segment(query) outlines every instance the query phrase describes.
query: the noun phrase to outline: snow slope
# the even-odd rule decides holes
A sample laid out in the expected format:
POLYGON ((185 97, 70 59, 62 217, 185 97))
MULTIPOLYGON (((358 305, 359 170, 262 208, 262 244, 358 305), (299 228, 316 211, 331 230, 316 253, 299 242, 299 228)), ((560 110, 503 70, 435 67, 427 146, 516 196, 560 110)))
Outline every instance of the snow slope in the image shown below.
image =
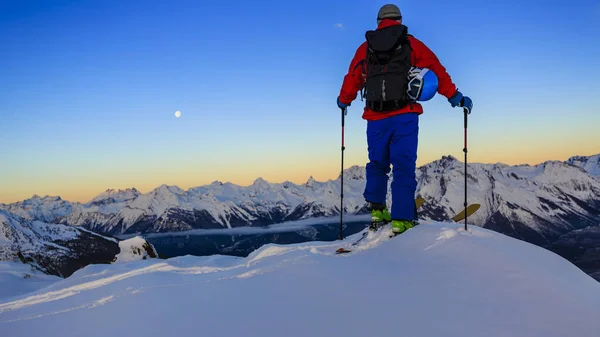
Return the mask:
POLYGON ((580 167, 590 174, 594 176, 600 177, 600 154, 592 156, 574 156, 570 158, 567 162, 572 165, 580 167))
POLYGON ((245 258, 221 256, 201 257, 186 256, 165 260, 146 260, 110 265, 92 265, 76 272, 71 277, 31 293, 0 301, 0 330, 7 336, 161 336, 328 336, 521 336, 557 336, 597 337, 600 330, 600 284, 567 261, 542 248, 478 227, 464 231, 461 224, 431 222, 423 224, 393 239, 388 238, 389 228, 368 236, 353 253, 342 255, 332 254, 341 242, 314 242, 285 246, 267 245, 245 258))
POLYGON ((0 301, 8 299, 12 297, 31 292, 50 285, 60 280, 59 276, 48 275, 29 265, 18 262, 4 261, 0 261, 0 301))

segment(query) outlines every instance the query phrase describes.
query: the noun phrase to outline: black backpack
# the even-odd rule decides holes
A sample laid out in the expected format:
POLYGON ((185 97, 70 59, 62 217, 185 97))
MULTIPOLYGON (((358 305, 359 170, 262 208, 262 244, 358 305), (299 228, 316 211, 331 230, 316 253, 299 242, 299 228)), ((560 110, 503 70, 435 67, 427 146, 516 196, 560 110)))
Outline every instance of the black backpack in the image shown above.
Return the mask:
POLYGON ((365 82, 362 89, 362 97, 366 100, 366 104, 372 111, 385 112, 402 108, 413 102, 407 95, 408 81, 408 75, 411 68, 411 47, 408 38, 407 27, 403 25, 394 25, 383 29, 367 31, 365 35, 367 42, 367 52, 363 68, 363 72, 366 76, 365 82))

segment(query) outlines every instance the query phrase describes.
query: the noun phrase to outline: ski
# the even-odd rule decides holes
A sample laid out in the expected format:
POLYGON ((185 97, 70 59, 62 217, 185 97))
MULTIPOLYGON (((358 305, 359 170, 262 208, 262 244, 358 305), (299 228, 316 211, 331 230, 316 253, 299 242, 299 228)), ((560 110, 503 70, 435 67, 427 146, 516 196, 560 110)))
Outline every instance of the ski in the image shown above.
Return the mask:
POLYGON ((470 216, 473 214, 480 208, 480 204, 472 204, 458 214, 453 217, 452 219, 454 222, 458 222, 464 220, 466 216, 470 216))
MULTIPOLYGON (((416 198, 415 200, 415 204, 417 211, 420 207, 421 208, 425 201, 423 198, 416 198)), ((369 231, 365 231, 359 239, 350 245, 354 246, 356 245, 361 241, 368 235, 369 231)), ((389 222, 386 222, 386 223, 378 225, 374 230, 375 231, 376 231, 381 227, 387 224, 389 222)), ((373 230, 371 227, 372 226, 369 226, 369 230, 373 230)))
MULTIPOLYGON (((366 238, 370 230, 371 231, 373 230, 370 225, 369 229, 363 233, 361 237, 356 241, 351 244, 351 246, 355 246, 365 238, 366 238)), ((416 210, 420 209, 426 200, 422 198, 416 198, 415 200, 415 204, 416 210)), ((346 253, 351 251, 344 248, 340 248, 335 252, 338 253, 346 253)), ((383 224, 376 227, 375 231, 387 224, 389 223, 387 222, 383 224)))
MULTIPOLYGON (((467 216, 470 216, 476 212, 480 208, 481 204, 471 204, 465 209, 451 218, 450 220, 453 222, 458 222, 462 220, 467 216)), ((336 250, 336 254, 350 253, 353 250, 347 249, 342 247, 336 250)), ((368 235, 368 231, 363 233, 362 237, 352 244, 352 246, 356 245, 357 243, 361 241, 368 235)), ((393 234, 388 237, 392 238, 400 234, 393 234)), ((418 206, 422 205, 422 203, 418 206)))

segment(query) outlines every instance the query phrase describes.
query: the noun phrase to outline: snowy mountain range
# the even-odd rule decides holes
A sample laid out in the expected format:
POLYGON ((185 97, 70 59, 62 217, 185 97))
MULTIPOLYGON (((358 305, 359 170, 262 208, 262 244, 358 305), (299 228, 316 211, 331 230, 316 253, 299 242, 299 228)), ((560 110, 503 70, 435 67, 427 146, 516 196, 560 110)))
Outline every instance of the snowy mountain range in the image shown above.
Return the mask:
MULTIPOLYGON (((149 253, 148 246, 129 249, 110 236, 173 232, 179 232, 194 229, 217 229, 250 226, 258 227, 289 221, 339 215, 339 179, 319 182, 311 177, 305 184, 284 183, 270 183, 259 177, 251 186, 242 186, 216 181, 209 185, 192 188, 186 191, 176 186, 163 185, 147 193, 142 193, 134 188, 123 190, 107 190, 87 203, 70 202, 56 196, 34 197, 20 202, 0 205, 0 261, 18 258, 55 275, 68 275, 82 266, 92 263, 110 263, 116 260, 126 260, 123 250, 149 253)), ((565 161, 548 161, 538 165, 468 164, 468 201, 482 205, 479 211, 469 218, 469 223, 494 230, 541 246, 567 248, 574 260, 581 259, 583 265, 599 258, 594 245, 584 252, 574 252, 564 243, 585 241, 595 231, 582 229, 600 227, 600 155, 587 157, 577 156, 565 161)), ((452 156, 446 156, 417 169, 418 195, 425 198, 426 202, 420 211, 420 217, 425 220, 446 221, 452 215, 462 211, 464 195, 464 164, 452 156)), ((362 196, 366 178, 364 167, 354 166, 344 170, 344 212, 350 214, 368 214, 367 206, 362 196)), ((598 273, 597 269, 590 269, 589 273, 598 273)), ((387 201, 391 205, 391 194, 387 201)))
MULTIPOLYGON (((340 202, 339 179, 318 182, 311 177, 304 185, 290 182, 270 183, 259 177, 250 187, 216 181, 207 185, 184 190, 176 186, 163 185, 147 193, 141 193, 134 188, 123 190, 107 190, 87 203, 72 203, 57 197, 35 197, 15 204, 1 204, 0 208, 27 219, 64 224, 112 235, 182 231, 194 229, 213 229, 246 226, 263 226, 288 221, 338 215, 340 202)), ((479 203, 483 206, 474 216, 469 218, 470 223, 489 228, 535 243, 546 243, 569 231, 600 223, 600 154, 591 157, 575 156, 566 161, 548 161, 538 165, 468 164, 468 203, 479 203)), ((462 209, 464 196, 464 164, 452 156, 447 156, 418 168, 418 194, 427 200, 420 213, 422 219, 445 220, 462 209)), ((368 212, 362 194, 365 183, 365 167, 354 166, 344 170, 344 212, 351 214, 364 214, 368 212)), ((387 201, 391 205, 391 194, 387 201)))
MULTIPOLYGON (((598 163, 599 155, 589 158, 583 167, 567 162, 549 161, 536 165, 470 164, 468 168, 468 203, 478 203, 482 206, 475 215, 469 218, 470 223, 494 230, 533 243, 543 245, 570 231, 600 224, 600 179, 591 173, 597 172, 600 167, 598 163), (589 165, 593 161, 595 166, 589 165)), ((451 157, 445 157, 440 160, 419 169, 419 192, 428 202, 424 205, 422 214, 426 218, 441 220, 461 210, 464 199, 464 164, 451 157)), ((570 161, 574 163, 583 163, 583 161, 570 161)))

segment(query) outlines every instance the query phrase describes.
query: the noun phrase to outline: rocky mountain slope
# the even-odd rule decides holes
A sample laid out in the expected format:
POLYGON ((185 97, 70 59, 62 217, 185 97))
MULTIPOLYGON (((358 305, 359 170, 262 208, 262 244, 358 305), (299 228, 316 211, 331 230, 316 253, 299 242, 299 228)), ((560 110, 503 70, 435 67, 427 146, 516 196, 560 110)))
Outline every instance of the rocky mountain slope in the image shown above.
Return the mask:
POLYGON ((156 257, 155 250, 142 239, 120 241, 116 239, 100 235, 85 229, 66 225, 46 223, 38 220, 29 220, 0 209, 0 261, 12 261, 25 263, 44 273, 63 277, 67 277, 77 270, 89 264, 100 264, 116 262, 124 253, 128 254, 129 259, 135 259, 137 251, 140 259, 149 257, 156 257), (127 251, 125 253, 123 247, 127 247, 127 251))
POLYGON ((567 162, 568 164, 580 167, 593 176, 600 177, 600 154, 592 156, 574 156, 570 158, 567 162))
MULTIPOLYGON (((579 167, 557 161, 550 161, 534 166, 525 165, 511 166, 500 164, 489 165, 473 164, 468 166, 468 203, 480 203, 482 207, 469 221, 475 224, 536 244, 545 244, 572 230, 598 225, 600 221, 600 181, 579 167)), ((464 198, 464 164, 451 157, 447 157, 419 169, 419 193, 428 201, 423 208, 424 217, 440 220, 461 210, 464 198)))

